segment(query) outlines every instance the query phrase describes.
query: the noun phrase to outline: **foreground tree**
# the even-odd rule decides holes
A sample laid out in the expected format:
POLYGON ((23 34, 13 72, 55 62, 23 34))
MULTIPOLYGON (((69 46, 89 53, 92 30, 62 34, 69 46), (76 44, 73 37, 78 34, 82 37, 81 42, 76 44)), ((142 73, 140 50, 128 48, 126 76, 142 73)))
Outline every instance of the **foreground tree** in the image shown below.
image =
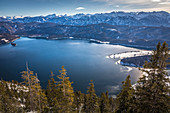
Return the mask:
POLYGON ((60 72, 60 75, 57 76, 60 81, 58 81, 57 88, 58 86, 58 91, 59 95, 58 96, 58 100, 60 108, 60 111, 58 112, 70 112, 72 111, 72 107, 74 99, 74 91, 72 85, 72 81, 71 83, 68 76, 67 78, 67 73, 65 68, 64 67, 63 65, 62 68, 59 72, 60 72))
POLYGON ((99 102, 100 106, 99 104, 100 110, 100 112, 103 113, 110 113, 111 111, 111 106, 110 105, 108 92, 104 93, 102 93, 100 99, 100 104, 99 102))
POLYGON ((94 113, 99 112, 99 109, 98 98, 95 92, 93 81, 91 79, 91 83, 89 83, 90 87, 89 85, 87 93, 85 97, 86 102, 85 100, 86 104, 84 105, 87 105, 83 108, 86 108, 83 110, 87 113, 94 113))
POLYGON ((169 57, 169 53, 168 46, 165 41, 162 45, 162 47, 160 43, 158 43, 157 48, 153 53, 152 58, 151 56, 150 62, 146 62, 144 65, 144 69, 141 70, 145 73, 142 78, 141 77, 136 86, 136 89, 134 97, 135 99, 134 106, 135 104, 133 112, 148 113, 166 113, 170 112, 170 96, 169 98, 170 90, 168 84, 170 84, 169 78, 168 77, 168 73, 165 71, 167 63, 166 62, 169 57))
POLYGON ((51 73, 51 77, 49 81, 48 79, 48 84, 46 92, 47 97, 48 101, 48 111, 53 112, 58 112, 59 108, 59 104, 57 98, 58 100, 59 94, 57 87, 57 81, 54 79, 54 75, 52 71, 51 73))
POLYGON ((110 108, 110 112, 114 112, 115 108, 116 108, 116 104, 115 100, 116 102, 115 98, 111 97, 109 98, 110 108))
POLYGON ((75 110, 76 111, 78 112, 76 113, 81 113, 82 111, 83 105, 84 107, 83 101, 84 103, 84 95, 85 94, 81 93, 81 91, 78 91, 74 93, 74 102, 73 107, 75 110))
POLYGON ((22 111, 22 108, 20 102, 18 101, 17 92, 14 91, 15 84, 13 83, 15 82, 9 82, 2 80, 0 82, 0 112, 5 113, 18 113, 22 111))
POLYGON ((118 94, 117 99, 117 106, 115 112, 118 113, 128 113, 130 108, 130 101, 132 98, 133 92, 134 94, 134 88, 133 90, 131 83, 130 76, 129 74, 124 82, 122 82, 123 84, 121 92, 118 94))
POLYGON ((40 83, 38 82, 40 82, 38 78, 37 73, 36 76, 34 76, 36 80, 35 82, 36 82, 33 88, 34 91, 35 89, 35 92, 34 97, 35 95, 37 105, 36 106, 36 111, 40 112, 41 113, 44 111, 45 111, 45 110, 47 107, 47 98, 45 92, 41 87, 40 83))
POLYGON ((22 72, 22 77, 24 80, 24 82, 23 82, 26 87, 27 87, 28 91, 26 98, 26 104, 25 102, 26 108, 29 111, 34 111, 43 112, 46 107, 47 101, 46 95, 45 94, 40 85, 39 80, 37 76, 38 75, 34 75, 33 71, 29 70, 28 65, 26 65, 27 70, 22 72))

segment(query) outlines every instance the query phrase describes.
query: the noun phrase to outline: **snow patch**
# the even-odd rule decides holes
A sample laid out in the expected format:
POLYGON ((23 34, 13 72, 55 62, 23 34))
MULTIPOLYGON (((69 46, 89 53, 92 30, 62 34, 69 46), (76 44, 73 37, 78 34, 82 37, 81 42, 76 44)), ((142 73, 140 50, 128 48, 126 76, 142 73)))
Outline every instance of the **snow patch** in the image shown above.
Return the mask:
POLYGON ((94 42, 102 44, 110 44, 110 42, 97 40, 95 39, 90 39, 91 42, 94 42))
POLYGON ((0 40, 3 41, 7 43, 8 42, 10 41, 4 38, 0 40))
POLYGON ((121 53, 113 54, 112 54, 107 57, 111 58, 116 59, 121 59, 133 57, 142 56, 148 55, 152 55, 152 51, 142 50, 138 50, 140 51, 129 51, 121 53))
POLYGON ((118 31, 115 29, 106 29, 112 31, 118 31))

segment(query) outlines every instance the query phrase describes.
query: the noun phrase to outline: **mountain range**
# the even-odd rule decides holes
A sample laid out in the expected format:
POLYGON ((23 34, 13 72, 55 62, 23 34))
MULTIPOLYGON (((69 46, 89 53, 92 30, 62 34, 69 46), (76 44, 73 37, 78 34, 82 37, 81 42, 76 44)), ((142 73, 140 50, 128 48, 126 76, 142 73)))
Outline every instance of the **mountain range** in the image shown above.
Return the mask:
POLYGON ((18 16, 10 17, 8 16, 0 17, 0 22, 18 22, 23 23, 38 22, 43 23, 47 22, 56 23, 62 25, 78 25, 82 26, 84 25, 95 24, 104 23, 112 25, 120 25, 139 26, 166 26, 170 27, 170 14, 167 12, 161 11, 159 12, 128 12, 130 13, 124 12, 113 12, 109 13, 85 14, 78 14, 69 16, 67 15, 61 15, 57 16, 56 14, 53 14, 45 16, 27 17, 21 17, 23 16, 16 17, 18 16))
POLYGON ((4 36, 6 34, 24 36, 36 36, 34 37, 41 36, 50 39, 65 37, 70 37, 88 39, 95 39, 103 41, 109 41, 110 43, 117 44, 137 45, 146 46, 155 46, 157 42, 162 41, 160 42, 167 41, 170 45, 170 14, 167 12, 162 11, 158 12, 118 12, 91 14, 62 15, 58 16, 56 14, 46 15, 48 16, 25 17, 16 17, 18 16, 10 17, 6 16, 0 17, 0 38, 8 38, 4 36))

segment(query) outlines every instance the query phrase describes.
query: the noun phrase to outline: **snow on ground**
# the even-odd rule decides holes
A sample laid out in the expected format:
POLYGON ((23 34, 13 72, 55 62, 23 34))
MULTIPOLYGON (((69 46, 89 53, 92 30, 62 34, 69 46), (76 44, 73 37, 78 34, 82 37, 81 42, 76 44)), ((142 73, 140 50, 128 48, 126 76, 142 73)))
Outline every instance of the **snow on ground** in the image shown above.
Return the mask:
POLYGON ((132 68, 127 66, 126 67, 128 72, 132 71, 132 68))
POLYGON ((4 38, 1 39, 1 40, 7 43, 8 42, 10 41, 4 38))
POLYGON ((12 87, 16 89, 14 90, 17 90, 18 94, 20 91, 27 92, 29 92, 29 90, 26 86, 22 85, 19 85, 7 82, 8 88, 11 89, 11 85, 14 86, 12 87))
MULTIPOLYGON (((152 51, 144 50, 138 50, 134 51, 128 51, 120 53, 114 54, 113 54, 106 56, 106 58, 117 59, 118 59, 115 63, 115 64, 119 64, 123 65, 121 61, 121 59, 133 57, 142 56, 147 55, 151 55, 152 53, 152 51)), ((135 65, 133 64, 127 64, 130 65, 133 67, 135 67, 135 65)), ((131 71, 130 66, 128 70, 131 71)))
POLYGON ((112 31, 118 31, 115 29, 106 29, 112 31))
POLYGON ((110 42, 97 40, 95 39, 90 39, 90 41, 92 41, 103 44, 110 44, 110 42))
POLYGON ((107 58, 120 59, 128 58, 133 57, 142 56, 147 55, 151 55, 152 53, 152 51, 142 50, 138 50, 140 51, 129 51, 115 54, 110 54, 112 55, 107 56, 107 58))

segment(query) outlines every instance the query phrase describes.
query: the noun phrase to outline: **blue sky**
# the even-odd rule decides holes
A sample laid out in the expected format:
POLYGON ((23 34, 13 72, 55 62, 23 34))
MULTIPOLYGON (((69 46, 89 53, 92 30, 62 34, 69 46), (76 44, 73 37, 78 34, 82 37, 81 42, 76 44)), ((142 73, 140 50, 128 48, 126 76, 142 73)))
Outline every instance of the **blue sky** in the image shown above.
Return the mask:
POLYGON ((0 16, 31 16, 46 15, 54 13, 58 15, 68 14, 70 15, 80 13, 101 13, 115 11, 125 11, 129 12, 144 11, 165 11, 170 12, 170 0, 0 0, 0 16))

